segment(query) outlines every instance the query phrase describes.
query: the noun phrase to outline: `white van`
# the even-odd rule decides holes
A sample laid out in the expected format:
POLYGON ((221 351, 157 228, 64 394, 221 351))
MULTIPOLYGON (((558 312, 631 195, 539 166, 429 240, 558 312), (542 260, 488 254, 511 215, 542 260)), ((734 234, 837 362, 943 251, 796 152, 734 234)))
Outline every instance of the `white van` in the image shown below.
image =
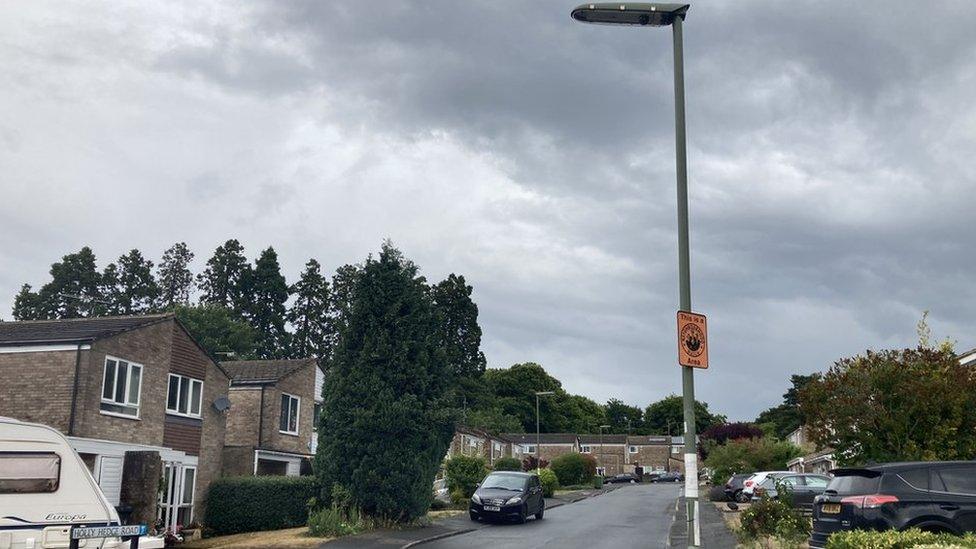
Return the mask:
MULTIPOLYGON (((121 525, 118 514, 102 493, 86 466, 61 433, 47 426, 0 417, 0 549, 30 549, 67 548, 71 545, 72 529, 78 527, 113 527, 121 525)), ((76 546, 86 548, 127 548, 131 543, 114 538, 79 539, 76 546)), ((161 538, 144 538, 137 543, 141 547, 163 547, 161 538)))

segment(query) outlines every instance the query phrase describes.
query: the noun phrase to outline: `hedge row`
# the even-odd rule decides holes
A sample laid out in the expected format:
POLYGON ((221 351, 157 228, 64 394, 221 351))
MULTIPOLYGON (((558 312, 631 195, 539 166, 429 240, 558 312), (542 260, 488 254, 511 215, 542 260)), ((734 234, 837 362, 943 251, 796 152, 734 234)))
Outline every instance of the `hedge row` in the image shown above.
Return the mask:
POLYGON ((284 476, 261 476, 257 477, 227 477, 218 479, 211 483, 206 500, 205 523, 208 534, 219 535, 297 527, 305 525, 308 517, 308 500, 318 494, 315 476, 290 477, 284 476))
POLYGON ((952 548, 969 549, 976 548, 976 536, 968 533, 964 538, 947 534, 938 534, 921 531, 917 529, 911 529, 901 532, 892 530, 883 532, 869 531, 847 531, 834 533, 829 537, 826 545, 826 549, 892 549, 929 548, 933 549, 942 548, 952 548))

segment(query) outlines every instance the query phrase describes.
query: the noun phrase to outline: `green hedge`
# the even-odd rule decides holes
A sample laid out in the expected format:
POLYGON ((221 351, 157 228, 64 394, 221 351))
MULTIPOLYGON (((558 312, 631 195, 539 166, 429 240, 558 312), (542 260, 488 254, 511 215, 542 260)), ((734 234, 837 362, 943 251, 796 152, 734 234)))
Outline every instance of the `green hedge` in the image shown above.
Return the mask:
POLYGON ((452 499, 463 501, 471 497, 477 487, 484 479, 488 472, 484 458, 459 455, 446 461, 444 467, 447 487, 452 495, 452 499), (453 495, 457 493, 457 498, 453 495))
POLYGON ((905 549, 926 547, 934 549, 939 548, 976 548, 976 536, 968 534, 964 537, 959 537, 948 534, 938 534, 921 531, 917 529, 912 529, 901 532, 891 530, 882 532, 870 531, 848 531, 835 533, 830 536, 826 545, 826 549, 905 549))
POLYGON ((218 479, 211 483, 207 495, 205 515, 205 527, 208 534, 219 535, 297 527, 306 524, 308 516, 308 501, 317 494, 318 487, 315 477, 262 476, 258 477, 226 477, 218 479))
POLYGON ((496 471, 522 471, 522 462, 516 458, 510 457, 505 457, 497 460, 494 465, 493 469, 496 471))
POLYGON ((596 460, 591 456, 579 453, 566 453, 552 460, 550 467, 557 477, 561 486, 567 486, 583 484, 589 484, 596 473, 596 460))
POLYGON ((540 470, 538 475, 543 489, 544 497, 550 498, 553 497, 555 490, 559 488, 559 482, 555 473, 550 469, 546 468, 540 470))

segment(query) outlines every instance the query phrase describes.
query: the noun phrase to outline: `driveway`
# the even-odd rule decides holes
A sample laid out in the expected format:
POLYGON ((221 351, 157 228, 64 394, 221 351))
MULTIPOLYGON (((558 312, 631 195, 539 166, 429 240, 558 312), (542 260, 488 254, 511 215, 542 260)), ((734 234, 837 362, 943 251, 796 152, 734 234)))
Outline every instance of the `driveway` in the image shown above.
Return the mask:
POLYGON ((488 525, 473 532, 422 545, 425 548, 466 548, 482 546, 494 549, 558 547, 562 549, 572 548, 619 547, 666 548, 675 505, 681 486, 666 484, 630 485, 594 498, 548 510, 542 521, 531 519, 524 525, 506 524, 488 525))

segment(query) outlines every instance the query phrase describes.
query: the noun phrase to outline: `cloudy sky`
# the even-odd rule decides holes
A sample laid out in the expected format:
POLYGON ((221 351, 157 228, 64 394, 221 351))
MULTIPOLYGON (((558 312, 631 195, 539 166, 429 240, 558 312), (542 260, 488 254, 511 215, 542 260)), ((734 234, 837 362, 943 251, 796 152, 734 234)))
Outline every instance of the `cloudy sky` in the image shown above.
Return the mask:
MULTIPOLYGON (((571 1, 469 1, 335 2, 6 2, 0 8, 0 316, 7 318, 19 285, 44 283, 51 262, 87 244, 103 265, 135 246, 155 259, 174 241, 187 241, 201 265, 222 240, 239 238, 251 256, 273 244, 290 280, 311 256, 329 269, 365 258, 388 236, 433 279, 460 272, 474 285, 490 367, 539 361, 571 390, 603 401, 613 396, 641 406, 681 389, 674 339, 677 298, 671 38, 669 30, 588 26, 570 20, 571 1)), ((918 2, 733 1, 695 2, 685 25, 694 308, 709 315, 712 369, 696 375, 698 396, 734 419, 748 419, 779 400, 791 373, 810 373, 863 349, 912 344, 921 311, 929 309, 934 335, 953 337, 962 349, 976 346, 976 255, 971 219, 976 203, 976 6, 970 0, 918 2)))

